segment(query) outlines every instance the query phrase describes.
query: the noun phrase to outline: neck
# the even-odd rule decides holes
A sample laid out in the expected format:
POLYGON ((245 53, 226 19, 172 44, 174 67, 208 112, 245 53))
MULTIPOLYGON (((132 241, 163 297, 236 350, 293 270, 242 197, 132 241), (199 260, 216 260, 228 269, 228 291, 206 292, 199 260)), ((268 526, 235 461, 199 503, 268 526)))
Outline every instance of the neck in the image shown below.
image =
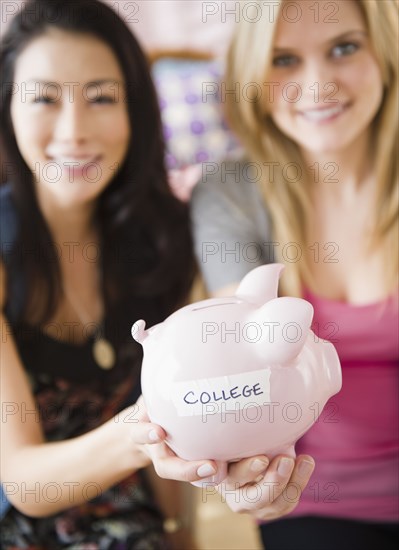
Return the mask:
POLYGON ((38 193, 38 200, 40 209, 50 229, 50 231, 55 243, 62 247, 67 243, 74 243, 73 246, 83 246, 89 242, 92 242, 95 236, 95 223, 94 218, 96 203, 67 206, 61 205, 38 193))
POLYGON ((306 166, 312 167, 309 173, 312 182, 319 183, 325 183, 324 187, 325 191, 337 194, 360 191, 366 182, 370 180, 371 168, 371 142, 369 133, 364 133, 351 147, 340 151, 318 153, 302 150, 302 153, 306 166))

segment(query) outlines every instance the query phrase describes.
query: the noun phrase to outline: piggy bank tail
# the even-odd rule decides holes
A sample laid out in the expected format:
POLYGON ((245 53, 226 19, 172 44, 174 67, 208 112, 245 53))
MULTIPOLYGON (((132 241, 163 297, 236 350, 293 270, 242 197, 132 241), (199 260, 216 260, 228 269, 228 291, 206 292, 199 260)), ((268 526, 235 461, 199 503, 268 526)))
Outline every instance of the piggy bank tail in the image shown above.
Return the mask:
POLYGON ((133 325, 131 329, 131 334, 132 336, 137 342, 142 344, 145 339, 147 336, 147 332, 145 329, 145 321, 143 320, 137 320, 133 325))

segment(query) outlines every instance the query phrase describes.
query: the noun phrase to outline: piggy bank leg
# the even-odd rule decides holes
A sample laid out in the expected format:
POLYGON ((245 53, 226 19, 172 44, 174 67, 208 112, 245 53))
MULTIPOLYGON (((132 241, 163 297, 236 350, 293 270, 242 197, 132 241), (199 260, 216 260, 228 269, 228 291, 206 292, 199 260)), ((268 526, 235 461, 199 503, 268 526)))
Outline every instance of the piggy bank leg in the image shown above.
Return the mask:
POLYGON ((199 480, 195 482, 192 482, 192 486, 193 485, 200 488, 208 486, 215 486, 221 483, 227 476, 227 462, 221 461, 216 461, 217 469, 217 473, 213 476, 199 480))

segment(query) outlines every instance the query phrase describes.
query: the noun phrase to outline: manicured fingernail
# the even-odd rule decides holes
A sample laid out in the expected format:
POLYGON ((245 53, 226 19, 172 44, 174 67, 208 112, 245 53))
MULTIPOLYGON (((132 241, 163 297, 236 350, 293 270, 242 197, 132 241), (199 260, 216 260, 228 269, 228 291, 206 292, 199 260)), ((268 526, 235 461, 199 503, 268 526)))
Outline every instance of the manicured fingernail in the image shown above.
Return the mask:
POLYGON ((314 462, 309 461, 307 460, 303 460, 299 465, 298 470, 299 474, 304 477, 309 475, 312 471, 314 467, 314 462))
POLYGON ((213 475, 216 474, 216 469, 212 466, 209 464, 204 464, 200 466, 197 471, 197 475, 200 477, 208 477, 213 475))
POLYGON ((294 466, 294 462, 293 458, 283 457, 280 461, 278 465, 278 473, 282 476, 286 476, 290 473, 294 466))
POLYGON ((155 442, 156 441, 160 441, 160 438, 157 432, 154 429, 149 432, 148 436, 150 440, 155 442))
POLYGON ((260 472, 266 469, 268 465, 268 462, 259 459, 255 459, 251 464, 250 467, 251 471, 256 472, 260 472))

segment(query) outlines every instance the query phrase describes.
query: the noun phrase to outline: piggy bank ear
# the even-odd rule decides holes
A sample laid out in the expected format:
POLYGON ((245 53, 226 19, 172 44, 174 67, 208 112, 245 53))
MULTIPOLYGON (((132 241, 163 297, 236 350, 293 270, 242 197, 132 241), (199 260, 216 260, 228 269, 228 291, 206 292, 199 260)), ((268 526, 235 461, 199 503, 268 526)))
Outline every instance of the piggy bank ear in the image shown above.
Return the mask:
POLYGON ((235 293, 237 297, 238 297, 255 304, 262 304, 277 297, 278 285, 279 279, 281 272, 284 268, 283 264, 274 263, 257 267, 247 274, 242 280, 235 293))
POLYGON ((283 297, 269 301, 256 311, 254 315, 258 324, 264 328, 263 333, 263 337, 258 343, 258 353, 263 357, 272 363, 277 363, 282 364, 295 358, 300 352, 306 341, 313 318, 313 308, 311 304, 303 299, 291 297, 283 297))
POLYGON ((131 330, 131 334, 134 339, 139 343, 143 343, 143 342, 146 338, 149 332, 145 330, 145 321, 143 320, 137 320, 133 325, 131 330))

